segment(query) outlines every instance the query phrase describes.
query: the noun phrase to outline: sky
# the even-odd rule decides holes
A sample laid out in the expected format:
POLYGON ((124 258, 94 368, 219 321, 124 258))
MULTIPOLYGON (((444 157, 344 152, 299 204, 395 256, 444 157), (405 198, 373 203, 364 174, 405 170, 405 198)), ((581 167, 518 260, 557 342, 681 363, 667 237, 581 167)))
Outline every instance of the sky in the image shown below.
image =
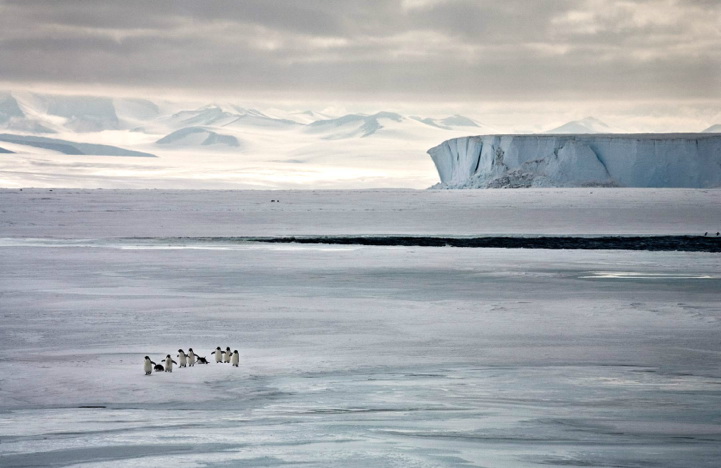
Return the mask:
POLYGON ((614 115, 623 120, 646 119, 649 128, 680 129, 721 118, 721 2, 717 0, 361 0, 245 1, 189 0, 162 1, 0 0, 0 85, 6 89, 26 89, 57 92, 176 97, 206 99, 233 98, 241 101, 306 102, 323 106, 396 109, 426 107, 439 111, 480 110, 499 121, 525 118, 542 126, 544 113, 553 111, 574 117, 614 115))

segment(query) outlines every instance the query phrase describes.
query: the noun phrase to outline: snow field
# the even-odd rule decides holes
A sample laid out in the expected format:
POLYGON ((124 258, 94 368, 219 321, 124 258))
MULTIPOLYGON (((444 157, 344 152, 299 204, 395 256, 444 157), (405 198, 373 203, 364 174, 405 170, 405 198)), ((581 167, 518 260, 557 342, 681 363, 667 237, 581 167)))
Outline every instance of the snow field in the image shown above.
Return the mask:
POLYGON ((0 189, 0 237, 100 239, 143 237, 225 237, 307 235, 416 235, 439 236, 524 235, 699 235, 721 231, 721 189, 639 189, 564 188, 557 189, 436 191, 432 190, 318 190, 296 191, 113 190, 32 189, 0 189))
POLYGON ((397 233, 472 235, 488 231, 529 234, 547 232, 660 234, 704 229, 718 210, 717 191, 580 190, 457 192, 376 191, 342 192, 234 192, 25 190, 0 193, 0 466, 300 466, 535 467, 542 466, 715 467, 721 454, 720 331, 721 255, 708 253, 277 245, 171 240, 165 236, 397 233), (158 358, 190 347, 210 359, 216 346, 240 350, 240 368, 212 363, 144 376, 143 355, 158 358))
POLYGON ((711 467, 719 453, 718 372, 718 255, 680 253, 535 251, 434 248, 237 248, 230 250, 81 247, 72 244, 50 247, 3 247, 3 296, 7 298, 2 340, 3 356, 28 351, 1 363, 3 465, 97 463, 197 466, 302 463, 321 466, 377 464, 431 466, 483 465, 534 466, 565 463, 676 466, 681 460, 711 467), (142 355, 158 356, 187 343, 205 355, 217 345, 240 343, 241 368, 216 363, 143 376, 142 355), (593 274, 610 270, 664 273, 676 278, 611 279, 593 274))

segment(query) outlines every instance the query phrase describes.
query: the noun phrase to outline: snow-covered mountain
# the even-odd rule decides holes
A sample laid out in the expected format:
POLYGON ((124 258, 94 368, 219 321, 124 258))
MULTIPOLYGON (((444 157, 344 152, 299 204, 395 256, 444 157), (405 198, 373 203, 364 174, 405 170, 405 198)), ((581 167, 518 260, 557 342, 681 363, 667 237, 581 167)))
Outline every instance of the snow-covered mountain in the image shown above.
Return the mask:
POLYGON ((219 126, 223 126, 229 124, 237 118, 235 114, 225 111, 219 106, 212 105, 192 110, 185 110, 175 113, 167 119, 168 123, 173 126, 208 126, 212 125, 219 126))
POLYGON ((440 175, 441 183, 438 188, 496 188, 608 186, 633 187, 673 187, 704 188, 721 186, 721 136, 697 134, 601 134, 597 135, 493 135, 457 138, 446 141, 428 151, 440 175))
POLYGON ((347 115, 337 118, 317 121, 309 124, 306 130, 311 133, 322 134, 324 139, 342 139, 359 137, 364 138, 375 134, 380 130, 394 123, 400 123, 407 119, 399 114, 390 112, 380 112, 372 115, 354 114, 347 115))
POLYGON ((238 132, 279 131, 300 130, 309 135, 316 135, 322 140, 364 138, 375 135, 381 135, 393 137, 412 136, 425 129, 441 130, 451 132, 467 131, 472 128, 474 132, 483 127, 472 119, 458 115, 442 118, 406 116, 397 113, 384 111, 371 114, 351 114, 335 116, 308 110, 287 112, 277 111, 269 113, 232 104, 213 104, 191 107, 168 103, 160 104, 141 99, 125 99, 105 97, 48 95, 22 92, 24 93, 0 93, 0 129, 11 130, 28 134, 53 133, 98 133, 108 131, 132 131, 156 136, 155 141, 168 137, 173 141, 181 143, 175 132, 184 131, 180 134, 199 133, 188 128, 202 128, 220 135, 227 134, 240 140, 238 132))
POLYGON ((406 116, 392 112, 379 112, 374 114, 350 114, 331 119, 318 120, 307 125, 306 132, 319 135, 328 140, 356 138, 365 138, 374 136, 402 138, 416 138, 420 133, 431 134, 438 130, 453 132, 466 132, 470 131, 477 132, 481 126, 471 119, 463 116, 457 115, 441 119, 406 116))
POLYGON ((44 120, 33 115, 32 109, 27 109, 26 105, 21 105, 20 101, 13 95, 9 93, 0 94, 0 127, 9 130, 38 134, 45 133, 54 133, 53 124, 48 121, 44 120))
POLYGON ((93 97, 58 96, 47 99, 47 113, 52 116, 60 117, 65 119, 64 126, 68 129, 78 132, 95 132, 105 130, 116 130, 122 128, 113 102, 111 98, 93 97))
POLYGON ((572 121, 560 126, 544 132, 548 134, 584 134, 607 133, 621 133, 621 131, 612 127, 601 121, 593 117, 587 117, 583 119, 572 121))
POLYGON ((173 145, 186 147, 193 146, 201 146, 220 145, 230 147, 240 147, 240 142, 236 137, 231 135, 221 134, 204 127, 186 127, 171 133, 160 139, 155 143, 163 145, 173 145))
POLYGON ((442 119, 426 118, 416 116, 410 117, 412 118, 427 125, 428 125, 444 129, 450 129, 460 127, 473 127, 474 129, 469 131, 477 132, 477 128, 483 127, 470 118, 459 115, 454 115, 442 119))
POLYGON ((702 133, 721 133, 721 124, 716 124, 709 127, 702 131, 702 133))
POLYGON ((459 115, 446 116, 408 115, 386 110, 364 114, 331 111, 332 106, 320 112, 303 108, 285 109, 216 101, 209 103, 122 98, 103 96, 68 96, 26 92, 0 92, 0 132, 17 137, 52 136, 55 141, 0 142, 4 156, 0 160, 1 183, 10 187, 105 187, 239 188, 344 187, 348 188, 403 187, 426 188, 434 182, 433 166, 424 154, 427 149, 441 141, 474 133, 489 133, 488 128, 470 118, 459 115), (122 151, 109 151, 107 147, 157 156, 128 161, 88 158, 90 150, 119 155, 122 151), (106 145, 80 148, 76 145, 106 145))
POLYGON ((32 134, 73 132, 78 133, 89 133, 110 130, 125 130, 156 118, 160 115, 160 108, 151 101, 139 99, 123 99, 89 96, 61 96, 26 93, 2 93, 0 97, 0 128, 32 134))
POLYGON ((216 105, 210 105, 192 110, 183 110, 172 115, 167 121, 172 127, 183 126, 203 126, 226 127, 256 127, 281 129, 295 126, 300 124, 292 120, 288 119, 271 117, 255 109, 248 109, 237 106, 230 106, 224 107, 216 105))
POLYGON ((20 118, 26 117, 22 110, 21 110, 17 101, 12 95, 8 94, 2 94, 0 97, 0 124, 4 124, 8 122, 13 119, 20 118))
POLYGON ((325 120, 329 120, 333 118, 331 115, 324 113, 307 110, 303 111, 291 112, 287 114, 287 118, 299 124, 305 125, 310 124, 317 121, 325 120))

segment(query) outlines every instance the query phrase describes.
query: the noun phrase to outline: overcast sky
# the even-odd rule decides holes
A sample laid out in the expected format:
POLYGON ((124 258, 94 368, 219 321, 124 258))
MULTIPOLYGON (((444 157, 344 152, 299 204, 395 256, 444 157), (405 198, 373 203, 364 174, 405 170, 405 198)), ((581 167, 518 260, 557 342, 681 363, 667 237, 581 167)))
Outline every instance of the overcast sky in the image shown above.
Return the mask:
POLYGON ((721 98, 721 0, 497 0, 324 0, 162 1, 0 0, 0 80, 5 88, 24 87, 76 90, 116 90, 135 94, 176 93, 185 95, 283 99, 426 102, 547 102, 620 101, 717 103, 721 98))

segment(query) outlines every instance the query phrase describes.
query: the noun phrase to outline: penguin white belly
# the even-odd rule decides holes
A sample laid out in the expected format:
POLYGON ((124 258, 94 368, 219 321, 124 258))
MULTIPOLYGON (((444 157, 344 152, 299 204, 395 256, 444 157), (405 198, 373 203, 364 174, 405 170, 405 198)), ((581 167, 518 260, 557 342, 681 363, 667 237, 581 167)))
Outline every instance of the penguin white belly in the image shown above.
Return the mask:
POLYGON ((239 362, 239 354, 235 353, 232 356, 231 362, 233 366, 238 366, 239 362))
POLYGON ((173 364, 173 360, 169 358, 167 358, 165 362, 166 372, 172 372, 173 364))
POLYGON ((190 352, 188 355, 188 363, 190 367, 194 366, 195 362, 195 357, 194 353, 190 352))
POLYGON ((223 352, 216 351, 215 353, 216 355, 216 363, 218 363, 222 362, 223 358, 223 352))
POLYGON ((150 374, 152 372, 153 366, 152 362, 149 360, 145 360, 144 365, 144 370, 146 374, 150 374))

